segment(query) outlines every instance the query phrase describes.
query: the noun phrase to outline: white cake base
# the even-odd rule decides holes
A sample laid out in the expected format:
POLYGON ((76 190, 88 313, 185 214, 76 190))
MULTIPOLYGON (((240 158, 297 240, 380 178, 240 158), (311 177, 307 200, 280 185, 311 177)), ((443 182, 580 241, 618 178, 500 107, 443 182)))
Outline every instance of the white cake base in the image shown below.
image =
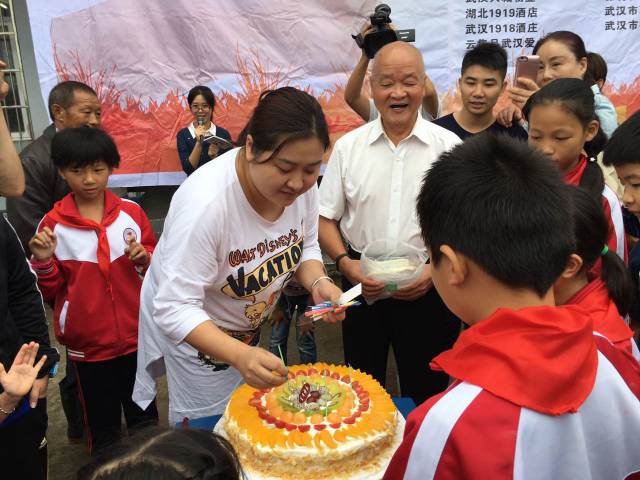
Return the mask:
MULTIPOLYGON (((352 475, 348 477, 333 476, 334 480, 381 480, 393 455, 401 443, 404 435, 405 421, 404 417, 397 411, 397 423, 395 435, 390 448, 380 458, 379 464, 380 468, 373 470, 365 470, 356 475, 352 475)), ((266 477, 255 471, 247 469, 243 467, 246 479, 249 480, 280 480, 276 477, 266 477)), ((224 428, 224 417, 216 425, 213 431, 218 434, 228 439, 228 437, 224 428)))

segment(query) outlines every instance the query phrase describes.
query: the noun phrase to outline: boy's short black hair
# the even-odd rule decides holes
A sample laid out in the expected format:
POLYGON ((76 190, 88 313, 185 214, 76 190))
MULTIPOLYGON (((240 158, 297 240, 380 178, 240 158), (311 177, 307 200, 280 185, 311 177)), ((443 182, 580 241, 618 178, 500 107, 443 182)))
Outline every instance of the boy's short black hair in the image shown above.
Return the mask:
POLYGON ((478 65, 490 70, 499 71, 503 82, 506 75, 508 58, 506 50, 498 44, 490 42, 480 42, 472 49, 467 51, 463 58, 461 70, 461 76, 463 76, 466 70, 471 66, 478 65))
POLYGON ((510 287, 530 289, 543 296, 565 268, 568 258, 575 248, 570 198, 559 171, 552 161, 523 142, 503 136, 484 133, 468 139, 448 152, 442 154, 426 174, 417 201, 417 211, 423 238, 430 251, 432 261, 436 266, 442 258, 440 247, 445 244, 464 255, 497 280, 510 287))
POLYGON ((74 102, 76 91, 87 93, 97 97, 95 90, 88 85, 78 81, 69 80, 61 82, 54 86, 49 94, 48 101, 48 109, 51 120, 55 120, 53 112, 53 105, 57 104, 67 110, 74 102))
POLYGON ((640 164, 640 110, 638 110, 615 130, 604 149, 603 158, 603 163, 608 166, 621 166, 627 164, 640 164))
POLYGON ((51 157, 55 166, 59 169, 78 168, 92 165, 99 161, 103 161, 111 168, 118 168, 120 160, 118 150, 112 138, 105 131, 95 128, 81 127, 63 129, 54 135, 51 145, 51 157))

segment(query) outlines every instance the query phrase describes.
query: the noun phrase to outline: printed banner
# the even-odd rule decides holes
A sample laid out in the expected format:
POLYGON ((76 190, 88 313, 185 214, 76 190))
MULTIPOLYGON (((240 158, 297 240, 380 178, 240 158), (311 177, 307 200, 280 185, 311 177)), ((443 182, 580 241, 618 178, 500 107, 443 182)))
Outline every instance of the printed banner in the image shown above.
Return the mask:
MULTIPOLYGON (((285 85, 302 87, 316 96, 324 109, 333 140, 363 123, 344 101, 344 86, 361 53, 349 35, 360 30, 378 2, 371 0, 199 0, 67 0, 58 3, 47 0, 27 0, 42 94, 46 102, 49 91, 59 80, 76 79, 95 87, 103 106, 103 127, 115 138, 122 157, 121 168, 111 177, 112 186, 142 186, 180 183, 184 178, 177 153, 176 134, 193 120, 185 95, 196 84, 210 85, 216 96, 214 123, 228 129, 234 140, 245 125, 261 91, 285 85)), ((446 3, 439 0, 396 0, 388 2, 395 27, 416 29, 416 46, 423 52, 426 68, 439 92, 443 114, 460 107, 456 88, 463 53, 480 41, 497 41, 510 53, 510 65, 518 55, 530 53, 535 41, 546 33, 561 29, 574 31, 584 38, 588 50, 600 53, 608 61, 609 73, 604 92, 615 104, 621 121, 640 107, 640 56, 636 55, 640 0, 454 0, 446 3)))

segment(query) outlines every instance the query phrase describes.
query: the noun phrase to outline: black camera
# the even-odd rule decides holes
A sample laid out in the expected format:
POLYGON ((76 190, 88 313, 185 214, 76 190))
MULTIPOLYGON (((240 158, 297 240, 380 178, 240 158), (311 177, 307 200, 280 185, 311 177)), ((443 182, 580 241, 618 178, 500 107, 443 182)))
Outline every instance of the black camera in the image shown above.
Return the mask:
POLYGON ((391 20, 390 16, 391 12, 391 8, 385 4, 380 4, 375 8, 374 12, 370 17, 372 28, 364 37, 360 33, 356 35, 351 35, 357 44, 365 53, 369 59, 373 59, 375 55, 384 45, 399 40, 407 42, 415 42, 415 29, 399 30, 395 30, 390 27, 391 20))

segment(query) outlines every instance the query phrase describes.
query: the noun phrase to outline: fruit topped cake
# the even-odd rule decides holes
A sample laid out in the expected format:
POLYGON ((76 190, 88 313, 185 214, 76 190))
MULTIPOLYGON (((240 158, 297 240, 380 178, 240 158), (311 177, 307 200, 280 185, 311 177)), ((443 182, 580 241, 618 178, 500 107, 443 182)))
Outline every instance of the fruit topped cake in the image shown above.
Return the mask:
POLYGON ((397 444, 396 436, 398 413, 390 397, 371 376, 347 367, 324 364, 290 366, 288 381, 273 389, 257 390, 244 384, 233 393, 220 426, 238 452, 243 468, 262 476, 288 479, 313 478, 350 478, 365 471, 378 471, 384 468, 397 444))

